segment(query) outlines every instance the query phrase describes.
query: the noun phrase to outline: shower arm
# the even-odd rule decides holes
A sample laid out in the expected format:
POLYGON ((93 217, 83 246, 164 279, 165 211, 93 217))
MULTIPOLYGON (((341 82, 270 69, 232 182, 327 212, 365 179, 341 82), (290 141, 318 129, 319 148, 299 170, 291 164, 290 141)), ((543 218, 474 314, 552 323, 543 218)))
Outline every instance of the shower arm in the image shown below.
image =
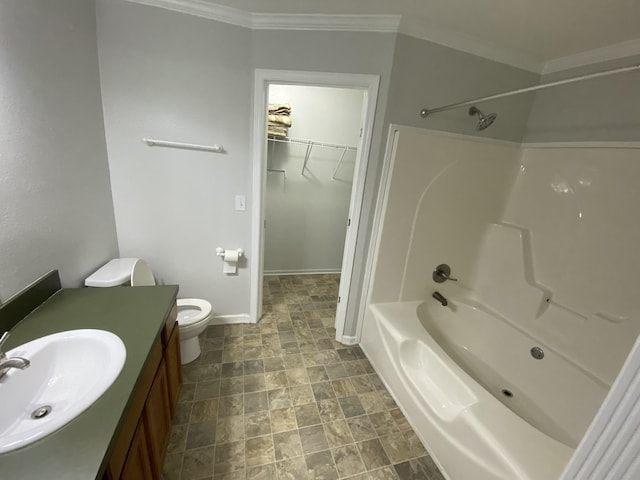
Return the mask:
POLYGON ((519 89, 465 101, 447 105, 431 109, 423 108, 420 112, 420 116, 424 118, 435 113, 458 108, 469 106, 474 104, 525 93, 544 89, 556 86, 573 83, 586 80, 622 73, 640 70, 640 64, 636 65, 609 70, 570 78, 553 82, 543 84, 519 89))

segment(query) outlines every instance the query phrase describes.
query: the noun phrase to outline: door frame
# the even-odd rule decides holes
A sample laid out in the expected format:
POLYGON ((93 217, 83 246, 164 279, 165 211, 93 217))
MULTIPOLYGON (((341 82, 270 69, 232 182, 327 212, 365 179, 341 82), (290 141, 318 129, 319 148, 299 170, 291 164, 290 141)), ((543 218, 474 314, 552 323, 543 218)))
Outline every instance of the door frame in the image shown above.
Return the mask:
MULTIPOLYGON (((260 69, 256 69, 254 75, 254 92, 252 106, 252 131, 251 129, 253 170, 252 181, 252 230, 250 278, 250 321, 256 323, 261 317, 262 307, 265 201, 267 155, 267 120, 265 114, 268 102, 268 92, 270 84, 346 88, 362 90, 364 94, 361 122, 362 133, 359 142, 355 164, 342 264, 338 304, 336 314, 336 340, 343 341, 347 307, 350 302, 358 302, 360 298, 349 298, 353 270, 357 236, 362 208, 366 176, 369 160, 379 85, 379 75, 260 69)), ((345 339, 352 342, 352 336, 345 339)))

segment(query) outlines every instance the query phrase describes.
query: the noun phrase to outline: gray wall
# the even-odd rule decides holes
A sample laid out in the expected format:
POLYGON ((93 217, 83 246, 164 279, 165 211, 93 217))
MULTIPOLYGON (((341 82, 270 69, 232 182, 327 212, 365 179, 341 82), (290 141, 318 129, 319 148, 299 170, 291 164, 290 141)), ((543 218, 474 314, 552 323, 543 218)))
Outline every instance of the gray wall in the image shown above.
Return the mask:
MULTIPOLYGON (((547 89, 536 92, 524 139, 525 142, 592 141, 640 141, 640 73, 632 72, 547 89)), ((640 55, 583 67, 543 76, 542 83, 610 69, 640 64, 640 55)))
POLYGON ((434 114, 426 118, 420 117, 419 112, 423 107, 432 108, 537 84, 540 75, 406 35, 397 36, 387 114, 388 122, 404 125, 519 142, 524 134, 533 96, 529 94, 479 104, 478 108, 486 112, 498 112, 498 118, 491 128, 479 133, 475 129, 476 121, 469 117, 467 107, 434 114))
POLYGON ((64 287, 79 287, 86 275, 117 254, 116 235, 105 145, 98 70, 94 3, 83 0, 5 0, 0 3, 0 83, 2 90, 0 109, 0 298, 4 300, 52 268, 59 268, 64 287))

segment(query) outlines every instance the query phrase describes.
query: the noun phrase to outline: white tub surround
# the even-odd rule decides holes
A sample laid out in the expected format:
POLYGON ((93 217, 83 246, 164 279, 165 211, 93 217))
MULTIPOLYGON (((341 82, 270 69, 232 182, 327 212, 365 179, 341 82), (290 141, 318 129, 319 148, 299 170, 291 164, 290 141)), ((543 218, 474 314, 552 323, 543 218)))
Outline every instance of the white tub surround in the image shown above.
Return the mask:
POLYGON ((640 176, 640 149, 566 146, 538 148, 395 126, 384 195, 378 206, 380 224, 372 258, 372 271, 360 344, 446 475, 455 480, 471 478, 557 480, 596 415, 640 331, 635 285, 640 259, 640 228, 635 220, 639 194, 634 184, 640 176), (446 262, 457 282, 436 283, 431 277, 435 267, 446 262), (435 291, 448 300, 445 307, 432 297, 435 291), (532 348, 541 348, 544 358, 533 358, 532 348))

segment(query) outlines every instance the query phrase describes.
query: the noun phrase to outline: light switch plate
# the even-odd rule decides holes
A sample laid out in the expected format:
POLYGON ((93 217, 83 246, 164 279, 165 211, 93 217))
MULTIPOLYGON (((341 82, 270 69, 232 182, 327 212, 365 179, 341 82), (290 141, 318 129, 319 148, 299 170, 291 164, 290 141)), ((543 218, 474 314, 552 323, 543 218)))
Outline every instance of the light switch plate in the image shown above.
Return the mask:
POLYGON ((245 211, 246 209, 246 196, 244 195, 236 195, 235 198, 235 210, 238 211, 245 211))

